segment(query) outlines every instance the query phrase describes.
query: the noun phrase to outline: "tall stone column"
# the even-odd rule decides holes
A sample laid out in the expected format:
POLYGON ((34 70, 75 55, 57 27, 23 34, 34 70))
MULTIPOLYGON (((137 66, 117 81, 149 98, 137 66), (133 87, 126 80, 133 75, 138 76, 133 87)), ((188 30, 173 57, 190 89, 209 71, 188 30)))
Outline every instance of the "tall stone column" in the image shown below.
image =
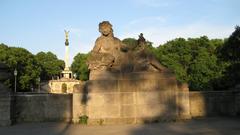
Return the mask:
POLYGON ((65 69, 63 70, 69 70, 69 46, 65 46, 65 69))
POLYGON ((63 72, 62 70, 62 77, 65 79, 71 79, 72 77, 72 71, 70 70, 69 61, 69 44, 68 37, 69 31, 66 31, 65 29, 65 61, 64 59, 65 63, 65 67, 63 72))
POLYGON ((65 37, 66 35, 65 44, 65 69, 63 70, 69 70, 69 44, 68 37, 69 31, 66 31, 65 29, 65 37))

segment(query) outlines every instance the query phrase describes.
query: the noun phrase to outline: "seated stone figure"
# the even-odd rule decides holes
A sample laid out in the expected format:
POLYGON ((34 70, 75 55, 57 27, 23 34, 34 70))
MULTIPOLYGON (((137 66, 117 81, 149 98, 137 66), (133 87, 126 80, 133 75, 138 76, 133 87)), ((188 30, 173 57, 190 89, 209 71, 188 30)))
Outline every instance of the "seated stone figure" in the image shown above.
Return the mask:
POLYGON ((95 45, 92 51, 91 51, 87 61, 88 68, 90 71, 90 79, 94 78, 96 76, 104 76, 108 74, 115 73, 117 73, 113 75, 118 75, 118 73, 142 72, 162 72, 169 71, 164 67, 163 67, 153 55, 148 51, 145 39, 142 34, 140 34, 137 47, 131 49, 121 42, 118 38, 114 37, 113 32, 112 26, 108 21, 104 21, 99 24, 99 31, 102 35, 96 40, 95 45))
POLYGON ((99 71, 110 70, 120 70, 120 62, 124 52, 124 46, 123 44, 118 38, 114 37, 113 32, 112 26, 108 21, 104 21, 99 24, 99 31, 101 34, 101 36, 96 40, 95 45, 92 51, 91 52, 89 57, 87 61, 88 67, 90 71, 95 71, 95 70, 99 71))

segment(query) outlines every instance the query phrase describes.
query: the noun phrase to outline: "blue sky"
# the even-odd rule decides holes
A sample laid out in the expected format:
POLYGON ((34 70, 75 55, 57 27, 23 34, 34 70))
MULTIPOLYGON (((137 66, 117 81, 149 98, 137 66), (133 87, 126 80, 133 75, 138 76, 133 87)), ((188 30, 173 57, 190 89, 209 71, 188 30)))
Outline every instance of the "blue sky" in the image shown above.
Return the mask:
POLYGON ((140 32, 144 33, 145 38, 153 42, 155 46, 178 37, 198 37, 206 34, 210 38, 227 38, 234 30, 235 25, 240 25, 240 0, 117 0, 31 0, 0 0, 0 43, 4 43, 11 46, 16 46, 25 48, 34 54, 41 51, 50 51, 56 54, 59 58, 63 59, 64 55, 64 29, 70 30, 69 39, 70 37, 70 60, 79 52, 85 53, 89 51, 93 48, 95 40, 100 34, 98 31, 98 23, 104 20, 110 21, 113 26, 115 36, 121 39, 129 37, 137 38, 140 32))

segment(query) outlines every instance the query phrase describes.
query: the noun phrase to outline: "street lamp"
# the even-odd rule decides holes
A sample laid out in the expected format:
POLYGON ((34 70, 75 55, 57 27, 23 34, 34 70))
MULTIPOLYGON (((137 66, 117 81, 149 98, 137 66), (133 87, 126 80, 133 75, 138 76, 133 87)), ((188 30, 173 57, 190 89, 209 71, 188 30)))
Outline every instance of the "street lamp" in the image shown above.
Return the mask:
POLYGON ((17 84, 16 79, 17 81, 17 73, 18 73, 16 69, 14 70, 15 82, 15 94, 17 92, 16 88, 17 84))
POLYGON ((40 94, 40 85, 41 81, 40 77, 37 78, 38 86, 38 91, 40 94))

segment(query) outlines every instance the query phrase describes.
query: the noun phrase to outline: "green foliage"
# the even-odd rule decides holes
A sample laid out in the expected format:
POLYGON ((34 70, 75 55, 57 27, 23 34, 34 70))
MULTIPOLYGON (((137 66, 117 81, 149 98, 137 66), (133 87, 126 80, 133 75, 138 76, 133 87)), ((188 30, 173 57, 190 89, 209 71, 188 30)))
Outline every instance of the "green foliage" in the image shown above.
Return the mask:
POLYGON ((240 52, 239 54, 240 50, 240 27, 238 26, 237 25, 234 32, 233 32, 225 43, 220 50, 221 56, 224 60, 232 62, 239 62, 240 60, 240 52))
POLYGON ((88 116, 87 115, 83 115, 79 117, 79 124, 87 124, 88 122, 88 116))
POLYGON ((137 47, 138 43, 136 39, 132 38, 127 38, 121 41, 126 45, 128 45, 126 46, 130 49, 133 49, 137 47))
POLYGON ((8 57, 8 55, 7 55, 9 50, 8 46, 4 44, 0 44, 0 60, 1 62, 5 62, 5 64, 8 57))
MULTIPOLYGON (((27 50, 23 48, 15 47, 8 47, 8 46, 4 44, 0 44, 0 61, 6 64, 10 67, 11 72, 13 73, 14 69, 17 69, 18 73, 17 78, 17 90, 20 91, 30 91, 30 87, 33 86, 37 86, 38 82, 37 81, 40 75, 42 80, 47 79, 51 79, 49 78, 53 76, 59 74, 61 70, 64 66, 64 62, 62 60, 58 60, 56 56, 53 53, 49 52, 46 53, 42 52, 39 53, 35 56, 27 50)), ((9 81, 8 82, 8 86, 14 86, 14 78, 13 78, 9 81)))
POLYGON ((218 39, 210 40, 205 36, 198 38, 190 38, 187 40, 180 38, 170 41, 163 45, 160 45, 155 52, 157 57, 161 63, 174 71, 177 77, 180 82, 188 82, 190 89, 195 90, 213 90, 215 86, 212 81, 223 76, 223 72, 225 68, 225 63, 220 61, 217 57, 216 48, 222 45, 223 41, 218 39))
POLYGON ((240 46, 240 27, 238 26, 236 26, 235 30, 226 41, 223 46, 219 47, 219 57, 226 63, 227 67, 225 72, 224 73, 224 77, 222 77, 220 81, 222 89, 223 88, 230 88, 235 86, 236 85, 240 84, 240 46))
MULTIPOLYGON (((0 61, 6 64, 10 67, 11 72, 13 73, 14 69, 17 69, 18 73, 17 77, 18 87, 18 91, 27 91, 30 89, 30 85, 35 85, 36 83, 36 78, 40 75, 41 69, 38 64, 34 57, 35 56, 25 49, 16 47, 9 47, 3 44, 0 44, 0 61)), ((10 84, 14 84, 14 79, 12 79, 10 84)))
POLYGON ((44 80, 49 80, 54 76, 56 76, 60 74, 64 67, 64 61, 58 59, 56 55, 51 52, 40 52, 35 55, 35 58, 40 65, 42 70, 41 75, 41 79, 44 80))
POLYGON ((83 81, 88 80, 89 76, 89 72, 88 68, 86 64, 86 59, 87 61, 88 54, 86 54, 78 53, 74 58, 73 62, 71 66, 71 68, 74 74, 75 73, 77 75, 77 79, 83 80, 85 80, 83 81))
POLYGON ((3 84, 8 88, 9 88, 13 85, 11 85, 11 80, 9 79, 5 81, 4 82, 3 84))

